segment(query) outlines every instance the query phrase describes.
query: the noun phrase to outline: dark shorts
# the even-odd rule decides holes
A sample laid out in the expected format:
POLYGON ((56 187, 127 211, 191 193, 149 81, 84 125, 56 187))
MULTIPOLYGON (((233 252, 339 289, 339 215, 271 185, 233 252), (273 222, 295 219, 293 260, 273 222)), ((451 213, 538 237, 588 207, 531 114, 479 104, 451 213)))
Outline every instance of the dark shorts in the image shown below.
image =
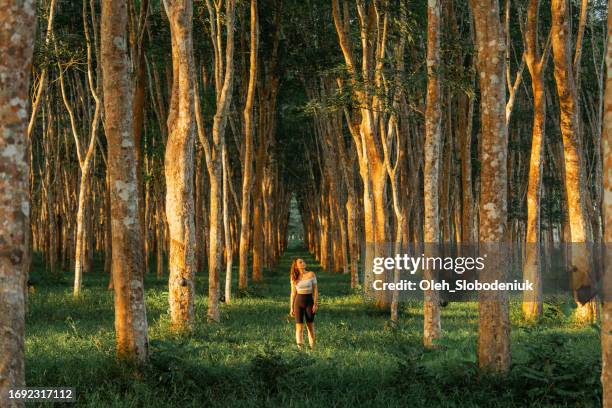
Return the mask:
POLYGON ((295 322, 300 324, 304 323, 304 316, 307 323, 312 323, 314 320, 314 314, 313 310, 314 300, 312 294, 297 294, 294 300, 294 304, 295 322))

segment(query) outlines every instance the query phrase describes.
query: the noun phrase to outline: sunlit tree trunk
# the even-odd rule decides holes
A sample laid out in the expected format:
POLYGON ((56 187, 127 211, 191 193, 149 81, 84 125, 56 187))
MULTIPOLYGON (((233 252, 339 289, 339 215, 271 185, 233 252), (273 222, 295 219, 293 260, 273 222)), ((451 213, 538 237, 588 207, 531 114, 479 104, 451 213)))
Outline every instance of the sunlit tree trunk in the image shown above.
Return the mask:
POLYGON ((595 319, 596 302, 588 302, 589 296, 581 296, 578 292, 589 292, 593 284, 589 279, 590 267, 590 261, 585 243, 592 243, 592 234, 586 211, 586 196, 591 193, 587 190, 585 162, 582 145, 579 122, 579 105, 572 63, 572 57, 570 53, 572 36, 570 28, 570 18, 567 0, 552 0, 551 4, 552 24, 552 45, 554 60, 554 73, 560 108, 560 125, 563 141, 565 176, 565 185, 568 210, 571 244, 570 250, 571 254, 572 274, 571 278, 576 299, 579 304, 576 314, 577 321, 590 322, 595 319))
MULTIPOLYGON (((388 234, 385 189, 387 182, 387 176, 381 147, 383 142, 381 129, 387 127, 382 122, 382 102, 372 89, 382 86, 382 74, 385 58, 387 36, 388 12, 385 4, 356 2, 361 41, 362 60, 360 72, 354 57, 350 33, 350 20, 348 2, 344 2, 342 11, 338 0, 333 0, 332 5, 333 20, 340 46, 350 77, 353 95, 360 107, 355 110, 353 119, 347 112, 347 120, 358 154, 358 159, 363 186, 363 200, 364 232, 365 241, 374 245, 374 252, 378 251, 377 243, 385 242, 388 234)), ((389 303, 382 292, 378 292, 377 305, 384 306, 389 303)), ((366 259, 365 263, 370 265, 371 261, 366 259)))
MULTIPOLYGON (((484 244, 497 244, 503 242, 507 213, 507 131, 505 113, 506 97, 504 75, 504 58, 505 44, 503 32, 499 17, 499 7, 498 0, 471 0, 475 26, 475 45, 478 51, 477 64, 481 96, 481 129, 482 133, 481 156, 481 175, 479 241, 484 244)), ((510 326, 507 296, 503 293, 485 297, 481 292, 479 302, 479 323, 478 354, 479 364, 482 369, 497 372, 505 372, 509 370, 511 361, 510 346, 510 326)), ((504 266, 499 262, 494 265, 491 261, 481 273, 480 279, 484 281, 504 280, 504 266)))
MULTIPOLYGON (((428 82, 427 87, 425 122, 426 133, 425 137, 424 202, 425 213, 424 230, 425 251, 427 257, 435 254, 427 254, 440 239, 439 190, 439 168, 441 152, 441 114, 440 81, 436 71, 440 64, 440 0, 432 0, 428 2, 427 63, 428 82)), ((441 337, 441 330, 439 296, 437 290, 426 290, 424 294, 424 329, 423 340, 425 347, 433 347, 435 340, 441 337)), ((425 269, 423 278, 429 280, 436 279, 435 271, 425 269)))
POLYGON ((147 359, 148 351, 147 321, 144 299, 143 271, 144 267, 141 218, 138 212, 140 197, 137 172, 137 146, 133 125, 132 107, 134 87, 132 79, 131 64, 128 57, 127 18, 127 4, 121 0, 104 0, 102 4, 101 33, 101 51, 102 61, 105 116, 105 131, 108 142, 108 165, 111 203, 112 257, 112 271, 114 291, 116 343, 118 358, 144 363, 147 359))
POLYGON ((194 161, 194 69, 192 47, 192 19, 193 5, 191 0, 163 0, 170 26, 172 49, 172 61, 173 69, 171 98, 168 116, 168 138, 165 157, 166 199, 166 214, 169 230, 169 298, 171 319, 174 330, 180 331, 191 328, 194 315, 195 232, 194 227, 194 208, 193 185, 194 161))
POLYGON ((224 290, 225 300, 227 304, 231 303, 232 283, 233 252, 232 247, 230 219, 230 204, 229 197, 230 183, 232 183, 229 172, 230 165, 227 151, 227 147, 224 143, 222 153, 222 170, 223 192, 222 198, 223 202, 223 224, 225 248, 225 269, 226 269, 224 290))
POLYGON ((250 41, 249 76, 246 100, 243 112, 244 130, 244 153, 243 166, 242 193, 240 223, 239 264, 239 276, 238 283, 239 289, 246 289, 248 280, 248 255, 250 247, 249 243, 250 235, 251 195, 253 184, 252 166, 253 156, 253 138, 254 124, 253 109, 255 94, 255 86, 257 78, 258 55, 259 29, 257 6, 257 0, 251 0, 250 5, 250 41))
POLYGON ((36 23, 34 1, 12 0, 0 0, 0 81, 0 150, 2 154, 2 174, 0 184, 0 265, 0 406, 9 408, 24 406, 23 400, 9 399, 8 390, 25 387, 25 371, 24 366, 26 287, 28 272, 28 236, 30 209, 29 194, 29 168, 26 137, 27 133, 30 78, 36 23))
POLYGON ((540 0, 530 0, 528 5, 525 38, 525 59, 531 78, 533 97, 533 117, 531 151, 529 169, 527 196, 527 225, 523 280, 533 282, 534 290, 524 292, 522 308, 525 319, 529 321, 535 321, 542 313, 542 293, 540 255, 540 221, 543 155, 543 144, 545 131, 546 105, 544 82, 544 70, 548 48, 542 56, 539 49, 539 8, 540 0))

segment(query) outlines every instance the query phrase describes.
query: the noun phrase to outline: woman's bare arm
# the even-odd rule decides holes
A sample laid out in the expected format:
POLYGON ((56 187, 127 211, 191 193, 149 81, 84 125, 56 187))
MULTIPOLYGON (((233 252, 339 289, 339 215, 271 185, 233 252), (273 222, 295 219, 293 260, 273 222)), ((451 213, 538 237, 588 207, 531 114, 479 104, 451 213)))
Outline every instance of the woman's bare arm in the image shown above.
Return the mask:
POLYGON ((293 307, 294 303, 294 299, 296 294, 296 289, 294 284, 292 280, 291 282, 291 286, 290 303, 290 315, 293 315, 294 313, 293 307))
POLYGON ((313 312, 317 312, 316 311, 318 307, 318 286, 316 282, 314 282, 313 285, 313 312))

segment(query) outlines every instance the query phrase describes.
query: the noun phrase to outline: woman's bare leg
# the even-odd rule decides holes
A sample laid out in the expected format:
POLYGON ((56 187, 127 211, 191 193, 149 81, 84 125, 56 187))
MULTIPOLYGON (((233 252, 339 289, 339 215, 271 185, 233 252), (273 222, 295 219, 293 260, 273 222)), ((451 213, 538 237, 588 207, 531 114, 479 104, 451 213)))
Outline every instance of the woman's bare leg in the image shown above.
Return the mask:
POLYGON ((309 343, 311 350, 313 350, 315 345, 315 334, 314 323, 312 322, 308 323, 307 324, 307 328, 309 343))
POLYGON ((303 324, 299 323, 296 323, 296 327, 295 334, 296 341, 298 348, 301 348, 302 347, 303 339, 303 324))

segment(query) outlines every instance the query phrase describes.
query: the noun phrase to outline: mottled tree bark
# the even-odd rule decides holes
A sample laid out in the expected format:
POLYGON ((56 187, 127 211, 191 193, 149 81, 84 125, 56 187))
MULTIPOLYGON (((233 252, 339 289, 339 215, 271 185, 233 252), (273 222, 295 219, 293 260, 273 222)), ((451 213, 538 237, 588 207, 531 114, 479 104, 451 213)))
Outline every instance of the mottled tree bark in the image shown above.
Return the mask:
POLYGON ((26 0, 0 0, 0 81, 0 220, 0 323, 0 407, 23 407, 23 401, 9 399, 8 390, 12 388, 21 388, 25 386, 24 347, 26 288, 28 269, 28 236, 30 209, 29 194, 29 169, 26 134, 28 123, 28 111, 30 75, 35 34, 35 2, 26 0))
POLYGON ((602 141, 603 173, 603 184, 604 189, 603 208, 605 226, 604 229, 605 233, 604 240, 605 266, 603 282, 604 295, 601 318, 601 335, 602 367, 601 380, 603 391, 603 408, 612 408, 612 254, 610 254, 612 241, 612 14, 609 11, 607 25, 608 38, 605 58, 607 71, 605 85, 604 108, 604 129, 602 141))
POLYGON ((560 108, 560 126, 563 140, 565 168, 565 181, 571 241, 571 254, 572 274, 571 278, 576 299, 579 304, 576 314, 577 321, 590 322, 595 318, 595 303, 578 295, 578 291, 588 292, 593 284, 589 278, 590 270, 590 260, 584 243, 592 243, 592 233, 586 210, 586 198, 589 193, 587 188, 585 162, 579 124, 579 105, 572 64, 570 18, 567 0, 552 0, 551 4, 552 24, 552 45, 554 60, 554 73, 560 108))
POLYGON ((178 331, 191 329, 194 313, 195 234, 194 221, 193 175, 194 171, 194 74, 192 32, 192 21, 193 5, 192 0, 163 0, 170 25, 172 49, 172 62, 173 68, 171 100, 168 117, 168 138, 165 157, 166 199, 166 214, 169 230, 169 298, 171 319, 173 328, 178 331))
MULTIPOLYGON (((499 17, 499 7, 498 0, 471 0, 475 26, 477 57, 477 66, 481 96, 481 128, 482 132, 481 151, 481 167, 480 215, 479 236, 480 242, 493 249, 503 241, 507 214, 507 131, 505 113, 506 97, 504 75, 504 58, 505 44, 503 32, 499 17)), ((485 297, 481 294, 479 301, 479 327, 478 354, 479 364, 482 369, 497 372, 505 372, 509 370, 511 361, 510 346, 510 326, 507 296, 503 293, 485 297)), ((504 280, 504 265, 500 262, 494 265, 491 261, 481 273, 480 279, 484 281, 504 280)))
POLYGON ((116 345, 118 358, 142 363, 146 361, 148 353, 147 321, 145 308, 143 276, 144 264, 141 218, 138 210, 140 198, 137 170, 137 151, 138 147, 133 125, 132 107, 134 87, 132 79, 131 64, 128 58, 127 17, 127 3, 121 0, 103 0, 102 5, 101 30, 101 47, 105 116, 105 129, 108 142, 108 165, 111 203, 112 269, 114 290, 116 345))
MULTIPOLYGON (((425 156, 424 181, 424 204, 425 214, 424 227, 425 255, 430 256, 431 246, 437 244, 440 239, 439 193, 439 172, 441 145, 441 115, 440 80, 436 71, 440 65, 440 0, 429 0, 427 9, 428 21, 427 44, 427 67, 428 79, 426 101, 425 126, 426 130, 424 152, 425 156)), ((425 347, 433 347, 435 340, 441 337, 441 331, 439 295, 437 290, 426 290, 424 294, 424 325, 423 340, 425 347)), ((434 270, 424 270, 424 279, 431 280, 436 278, 434 270)))

